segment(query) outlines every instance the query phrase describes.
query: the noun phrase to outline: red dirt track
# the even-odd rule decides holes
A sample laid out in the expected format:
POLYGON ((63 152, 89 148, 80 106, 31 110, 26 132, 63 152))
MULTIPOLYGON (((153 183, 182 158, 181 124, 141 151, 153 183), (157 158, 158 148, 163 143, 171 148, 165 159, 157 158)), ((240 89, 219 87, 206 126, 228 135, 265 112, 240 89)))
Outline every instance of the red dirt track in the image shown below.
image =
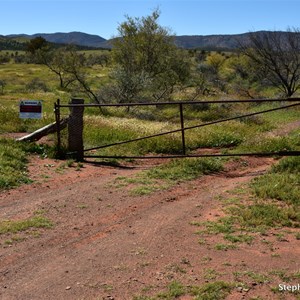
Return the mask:
MULTIPOLYGON (((277 241, 275 237, 276 229, 263 236, 258 236, 254 245, 240 244, 238 248, 225 251, 215 250, 214 245, 218 242, 219 236, 208 236, 204 245, 198 243, 197 227, 190 225, 192 221, 213 220, 224 214, 221 203, 218 199, 230 196, 230 191, 241 186, 266 170, 273 163, 273 159, 263 159, 253 158, 244 160, 245 167, 231 165, 228 170, 219 174, 204 176, 194 181, 178 185, 166 191, 157 192, 147 196, 131 197, 126 187, 122 189, 115 186, 114 179, 119 176, 131 176, 142 169, 149 168, 153 162, 146 162, 142 165, 135 165, 131 168, 117 168, 87 164, 79 172, 74 168, 65 168, 62 174, 55 171, 61 162, 33 157, 29 168, 31 176, 35 183, 0 193, 0 219, 23 219, 33 216, 35 211, 43 211, 46 217, 52 220, 55 225, 50 229, 40 229, 39 234, 23 233, 18 235, 26 239, 9 245, 4 242, 12 236, 1 235, 0 290, 0 298, 4 300, 13 299, 130 299, 146 290, 153 295, 164 290, 170 282, 177 280, 187 285, 198 285, 219 280, 235 282, 234 271, 263 273, 267 270, 286 270, 290 273, 299 271, 300 243, 289 234, 286 241, 277 241), (207 275, 208 270, 214 270, 217 275, 212 281, 207 275), (264 239, 270 243, 262 243, 264 239), (272 256, 274 252, 278 257, 272 256)), ((243 278, 250 286, 248 290, 234 289, 226 299, 248 299, 259 296, 263 299, 297 299, 289 293, 275 295, 270 288, 281 282, 263 283, 243 278)), ((180 299, 193 299, 187 296, 180 299)))

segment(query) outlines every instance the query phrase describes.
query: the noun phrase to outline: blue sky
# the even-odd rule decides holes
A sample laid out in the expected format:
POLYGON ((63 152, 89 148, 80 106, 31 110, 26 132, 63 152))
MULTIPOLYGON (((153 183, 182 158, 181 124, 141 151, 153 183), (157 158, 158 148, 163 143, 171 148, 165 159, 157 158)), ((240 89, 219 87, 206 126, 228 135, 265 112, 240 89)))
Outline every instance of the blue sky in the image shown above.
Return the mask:
POLYGON ((85 0, 51 0, 35 0, 31 1, 21 0, 0 0, 1 17, 0 22, 0 35, 23 33, 28 34, 79 31, 99 35, 107 39, 117 35, 117 25, 125 20, 125 15, 136 17, 149 15, 158 6, 161 12, 160 24, 169 28, 178 35, 235 34, 259 30, 286 30, 288 26, 300 28, 300 0, 184 0, 85 0))

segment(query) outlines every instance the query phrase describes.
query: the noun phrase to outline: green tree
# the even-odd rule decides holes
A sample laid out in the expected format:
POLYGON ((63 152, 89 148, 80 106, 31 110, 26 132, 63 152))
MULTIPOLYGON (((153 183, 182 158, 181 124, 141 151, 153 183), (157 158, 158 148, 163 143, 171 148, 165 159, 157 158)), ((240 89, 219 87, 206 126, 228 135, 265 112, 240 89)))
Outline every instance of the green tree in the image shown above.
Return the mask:
POLYGON ((257 69, 248 56, 240 54, 234 54, 229 58, 228 58, 224 66, 225 71, 223 73, 224 78, 228 84, 231 88, 231 91, 241 97, 249 98, 254 99, 261 97, 261 89, 268 83, 261 81, 257 73, 257 69))
POLYGON ((48 42, 43 37, 39 36, 37 37, 32 39, 27 43, 26 47, 26 51, 34 55, 35 54, 37 50, 42 49, 48 48, 48 42))
POLYGON ((189 73, 189 69, 188 58, 175 45, 169 30, 158 24, 160 13, 157 9, 150 16, 139 18, 125 17, 128 19, 118 27, 119 37, 114 40, 113 44, 112 57, 115 67, 112 76, 115 81, 115 89, 121 102, 132 102, 140 99, 155 100, 166 99, 170 97, 173 92, 176 85, 182 84, 188 79, 189 73))
POLYGON ((208 65, 209 65, 216 76, 218 76, 219 73, 221 68, 226 60, 226 58, 222 55, 218 53, 211 53, 210 55, 206 57, 206 61, 208 65))

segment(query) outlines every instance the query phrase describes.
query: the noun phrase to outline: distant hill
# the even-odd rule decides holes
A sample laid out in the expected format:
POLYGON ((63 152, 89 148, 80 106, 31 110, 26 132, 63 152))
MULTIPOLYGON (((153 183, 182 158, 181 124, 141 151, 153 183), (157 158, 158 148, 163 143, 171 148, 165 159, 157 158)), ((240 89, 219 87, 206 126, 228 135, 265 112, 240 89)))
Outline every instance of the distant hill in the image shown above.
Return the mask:
MULTIPOLYGON (((103 48, 112 48, 112 40, 107 40, 99 36, 80 32, 71 32, 69 33, 38 33, 33 35, 19 34, 4 36, 0 36, 0 50, 21 50, 22 44, 25 49, 25 42, 33 38, 40 36, 44 38, 48 41, 57 45, 62 44, 74 44, 82 47, 103 48), (12 49, 8 48, 12 46, 12 49)), ((231 51, 237 49, 238 45, 237 39, 238 40, 243 43, 249 42, 249 33, 242 33, 244 34, 210 35, 192 35, 176 36, 174 37, 175 43, 178 47, 186 49, 220 50, 226 50, 231 51)))
POLYGON ((22 37, 27 39, 28 40, 32 39, 36 37, 40 36, 47 40, 49 42, 57 44, 72 44, 82 46, 97 48, 102 48, 102 47, 107 45, 105 45, 106 41, 105 39, 97 35, 93 35, 85 33, 79 32, 62 33, 58 32, 59 33, 39 33, 31 35, 21 34, 16 34, 8 35, 7 37, 16 39, 22 37))
POLYGON ((71 44, 83 46, 94 47, 101 47, 101 44, 106 41, 105 39, 97 35, 93 35, 80 32, 69 32, 71 33, 67 33, 39 34, 35 34, 30 38, 34 38, 40 36, 44 38, 48 41, 53 43, 62 44, 71 44))
POLYGON ((189 49, 197 48, 207 50, 233 50, 238 48, 238 40, 243 43, 249 41, 249 33, 243 33, 245 34, 227 35, 196 35, 188 36, 190 35, 180 36, 175 36, 175 43, 178 47, 182 48, 189 49))

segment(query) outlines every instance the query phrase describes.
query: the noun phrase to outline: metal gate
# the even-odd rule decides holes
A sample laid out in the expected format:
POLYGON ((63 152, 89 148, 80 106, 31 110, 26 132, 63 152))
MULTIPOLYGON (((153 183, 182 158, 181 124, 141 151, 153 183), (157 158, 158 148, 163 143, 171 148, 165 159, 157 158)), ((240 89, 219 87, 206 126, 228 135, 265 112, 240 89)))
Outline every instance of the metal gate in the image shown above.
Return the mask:
MULTIPOLYGON (((89 107, 123 107, 146 106, 177 106, 180 119, 180 128, 173 130, 128 140, 120 141, 115 143, 102 145, 84 149, 83 145, 82 134, 79 143, 76 140, 75 144, 79 144, 78 148, 69 147, 70 152, 68 153, 74 156, 79 160, 87 158, 106 158, 129 159, 172 158, 197 157, 242 156, 259 156, 263 157, 270 156, 300 156, 300 151, 259 152, 249 153, 236 153, 214 154, 186 154, 186 147, 185 132, 193 129, 222 123, 230 121, 253 116, 290 108, 300 106, 300 98, 288 98, 286 99, 272 99, 238 100, 226 100, 204 101, 182 101, 151 103, 134 103, 112 104, 84 104, 82 99, 72 99, 71 104, 60 104, 59 99, 55 106, 55 111, 58 130, 58 149, 60 149, 60 131, 59 127, 60 121, 60 108, 69 108, 71 111, 69 122, 70 123, 72 119, 72 110, 73 112, 73 118, 76 124, 83 124, 82 120, 78 120, 78 118, 83 118, 83 109, 89 107), (202 105, 211 104, 256 103, 277 103, 285 103, 282 106, 260 111, 222 119, 192 126, 185 126, 183 107, 187 105, 193 105, 197 104, 202 105), (96 155, 90 154, 91 151, 139 141, 179 132, 181 133, 181 143, 182 147, 181 154, 175 155, 128 156, 122 155, 115 156, 101 155, 96 155)), ((78 140, 78 132, 76 131, 77 138, 78 140)))

